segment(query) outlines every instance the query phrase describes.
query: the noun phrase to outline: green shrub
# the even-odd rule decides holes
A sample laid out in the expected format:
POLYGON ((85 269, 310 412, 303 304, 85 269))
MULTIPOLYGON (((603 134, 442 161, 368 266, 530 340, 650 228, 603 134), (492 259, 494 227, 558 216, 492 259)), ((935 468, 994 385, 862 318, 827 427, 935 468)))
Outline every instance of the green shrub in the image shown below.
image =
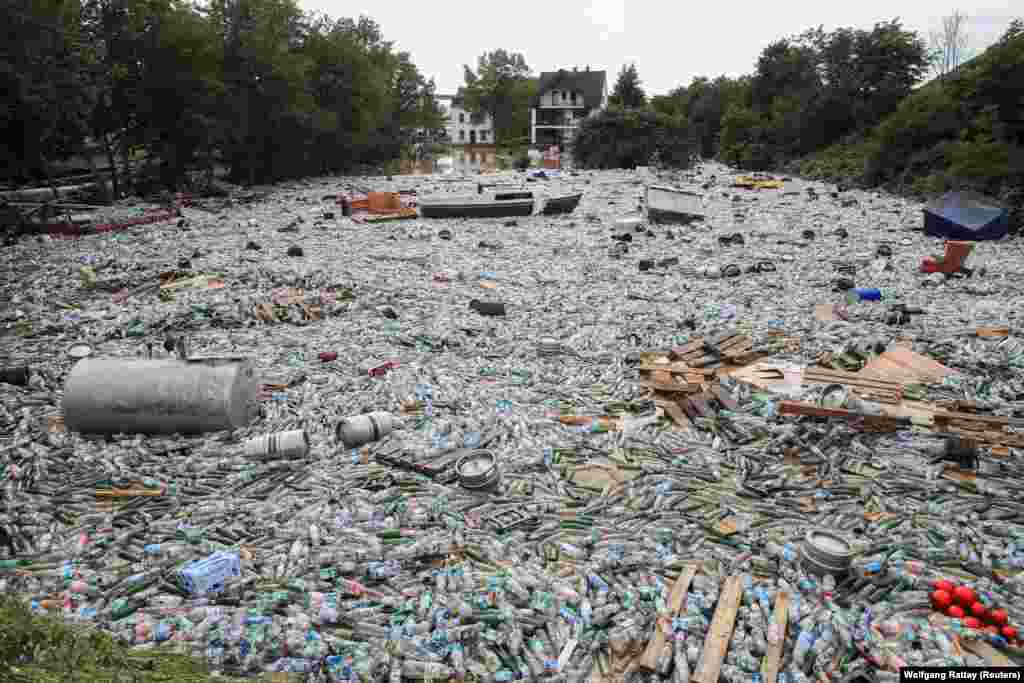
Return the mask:
POLYGON ((214 680, 226 682, 236 680, 225 677, 212 678, 206 663, 174 651, 169 643, 148 650, 137 650, 105 633, 90 627, 69 624, 56 617, 33 615, 24 602, 15 596, 3 594, 0 598, 0 681, 7 683, 60 683, 71 681, 113 683, 117 682, 148 683, 164 682, 197 683, 214 680))
POLYGON ((690 163, 694 147, 684 119, 650 111, 640 111, 609 109, 596 116, 586 119, 580 127, 573 142, 574 161, 583 168, 633 168, 639 165, 649 165, 653 159, 663 166, 686 168, 690 163))

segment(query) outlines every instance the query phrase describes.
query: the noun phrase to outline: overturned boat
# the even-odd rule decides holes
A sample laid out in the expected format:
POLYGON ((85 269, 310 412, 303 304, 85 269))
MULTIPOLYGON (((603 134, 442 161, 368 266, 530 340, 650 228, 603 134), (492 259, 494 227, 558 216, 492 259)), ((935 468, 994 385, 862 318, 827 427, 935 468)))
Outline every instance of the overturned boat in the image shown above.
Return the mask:
POLYGON ((505 193, 452 196, 424 197, 418 204, 420 216, 428 218, 485 218, 531 216, 534 209, 534 199, 530 192, 503 192, 505 193))
POLYGON ((544 215, 552 215, 572 213, 577 207, 583 195, 582 192, 549 197, 545 202, 541 213, 544 215))
POLYGON ((648 221, 652 223, 677 224, 686 224, 704 219, 703 196, 698 193, 666 186, 648 185, 645 202, 647 209, 648 221))

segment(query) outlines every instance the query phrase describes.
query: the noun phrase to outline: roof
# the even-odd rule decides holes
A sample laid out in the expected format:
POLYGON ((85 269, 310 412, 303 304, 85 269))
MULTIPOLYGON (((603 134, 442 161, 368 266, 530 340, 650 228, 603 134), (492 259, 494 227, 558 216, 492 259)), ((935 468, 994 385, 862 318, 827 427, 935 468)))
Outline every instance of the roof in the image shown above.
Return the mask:
POLYGON ((533 101, 531 106, 537 106, 541 96, 545 93, 555 89, 582 92, 584 105, 588 107, 597 107, 601 105, 606 89, 606 71, 572 71, 561 69, 558 71, 541 73, 538 84, 537 94, 533 101))

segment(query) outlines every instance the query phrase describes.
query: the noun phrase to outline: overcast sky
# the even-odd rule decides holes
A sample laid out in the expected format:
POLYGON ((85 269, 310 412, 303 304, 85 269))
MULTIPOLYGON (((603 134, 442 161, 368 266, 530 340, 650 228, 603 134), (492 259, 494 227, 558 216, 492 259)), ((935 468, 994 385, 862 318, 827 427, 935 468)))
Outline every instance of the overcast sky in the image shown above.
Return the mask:
POLYGON ((1000 36, 1015 14, 992 0, 945 6, 922 0, 900 3, 878 0, 833 3, 804 0, 756 3, 722 1, 689 3, 660 0, 514 0, 498 3, 476 0, 449 0, 445 2, 386 0, 347 2, 343 0, 298 0, 303 9, 321 11, 335 17, 367 15, 378 21, 386 38, 410 53, 423 74, 434 78, 440 94, 452 94, 463 82, 463 63, 475 67, 478 55, 499 48, 523 53, 534 74, 576 66, 609 71, 609 89, 623 63, 635 61, 644 89, 650 94, 663 94, 697 76, 737 75, 752 72, 760 51, 774 40, 823 24, 826 30, 842 27, 870 28, 875 22, 900 17, 906 26, 923 32, 939 27, 942 17, 957 8, 968 15, 973 47, 982 48, 1000 36))

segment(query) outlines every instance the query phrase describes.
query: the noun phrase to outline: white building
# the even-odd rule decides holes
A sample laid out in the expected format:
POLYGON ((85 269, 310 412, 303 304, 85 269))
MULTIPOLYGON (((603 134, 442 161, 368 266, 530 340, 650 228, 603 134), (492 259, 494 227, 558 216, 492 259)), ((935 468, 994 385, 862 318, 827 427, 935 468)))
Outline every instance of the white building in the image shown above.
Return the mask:
POLYGON ((476 118, 463 107, 461 91, 455 95, 438 95, 437 99, 442 107, 446 110, 447 118, 445 126, 449 142, 456 144, 494 144, 494 138, 493 123, 490 116, 485 113, 476 118))
POLYGON ((591 71, 588 65, 584 71, 562 69, 556 72, 543 72, 539 80, 537 94, 532 103, 531 114, 531 144, 544 147, 553 145, 565 147, 571 140, 581 122, 588 117, 595 115, 607 106, 608 98, 606 71, 591 71))

